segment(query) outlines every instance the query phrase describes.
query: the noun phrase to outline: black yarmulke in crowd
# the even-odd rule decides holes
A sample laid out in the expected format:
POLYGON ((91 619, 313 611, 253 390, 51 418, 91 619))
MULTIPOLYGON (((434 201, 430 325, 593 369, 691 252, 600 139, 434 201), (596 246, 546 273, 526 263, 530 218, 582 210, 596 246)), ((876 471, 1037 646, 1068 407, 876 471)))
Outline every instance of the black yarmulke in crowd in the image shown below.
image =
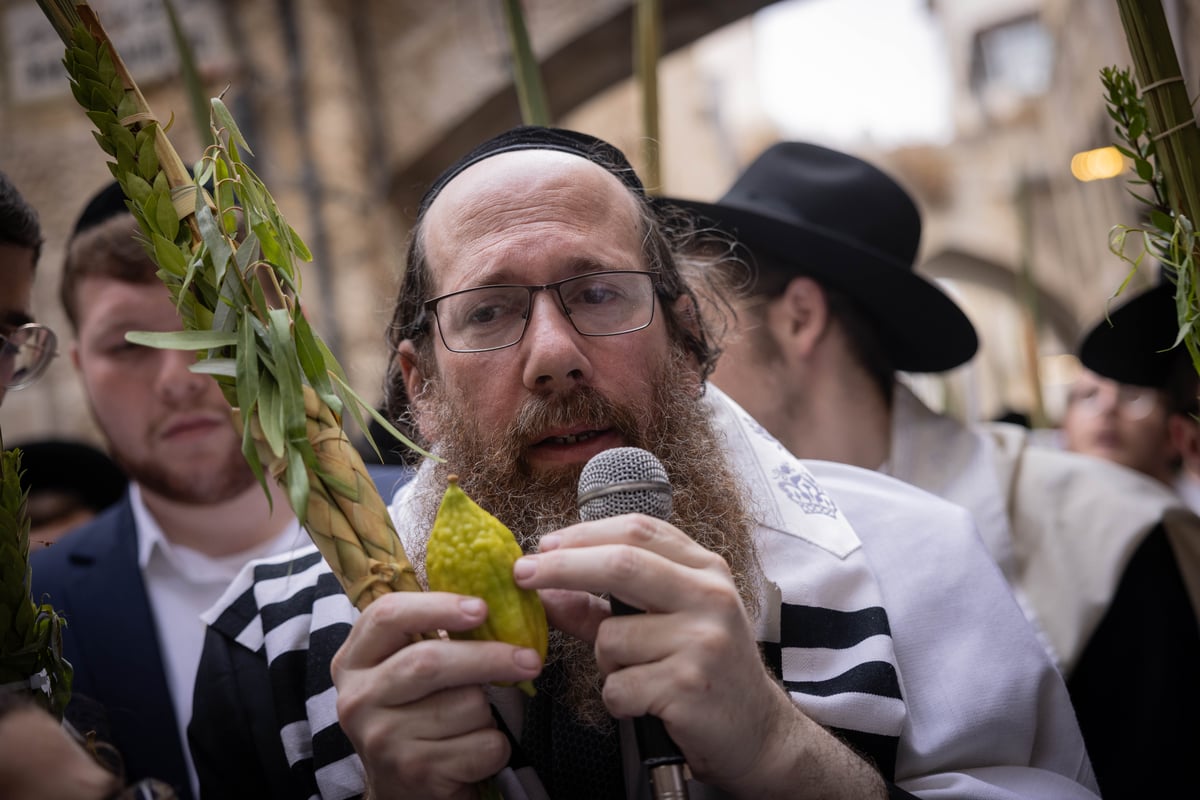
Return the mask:
POLYGON ((88 507, 98 512, 119 500, 125 492, 128 481, 124 473, 105 453, 85 443, 61 440, 41 440, 15 445, 21 452, 21 486, 23 491, 59 491, 76 496, 88 507))
POLYGON ((576 155, 603 167, 639 195, 645 195, 643 184, 624 154, 611 144, 593 136, 575 131, 537 126, 522 126, 504 132, 482 143, 445 170, 434 182, 422 198, 418 210, 419 215, 423 214, 448 183, 470 166, 498 154, 524 150, 551 150, 576 155))
POLYGON ((97 192, 88 202, 72 229, 72 238, 82 232, 121 214, 129 213, 126 199, 120 186, 117 182, 113 181, 97 192))

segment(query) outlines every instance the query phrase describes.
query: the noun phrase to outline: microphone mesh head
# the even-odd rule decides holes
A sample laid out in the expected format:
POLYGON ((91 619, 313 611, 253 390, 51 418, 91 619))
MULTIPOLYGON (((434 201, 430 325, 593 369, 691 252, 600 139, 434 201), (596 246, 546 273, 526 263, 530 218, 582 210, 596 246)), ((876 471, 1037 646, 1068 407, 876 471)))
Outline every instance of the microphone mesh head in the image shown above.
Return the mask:
POLYGON ((643 449, 630 447, 621 447, 603 451, 590 459, 582 470, 578 486, 578 500, 581 521, 601 519, 628 513, 640 513, 664 520, 670 519, 672 507, 672 490, 666 470, 653 454, 643 449))

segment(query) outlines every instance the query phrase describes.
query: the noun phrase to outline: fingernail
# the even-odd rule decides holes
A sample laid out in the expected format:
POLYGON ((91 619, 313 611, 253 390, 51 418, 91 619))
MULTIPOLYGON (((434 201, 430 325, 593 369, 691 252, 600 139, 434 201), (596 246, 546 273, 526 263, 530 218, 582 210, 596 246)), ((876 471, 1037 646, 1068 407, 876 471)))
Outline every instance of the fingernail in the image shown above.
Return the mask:
POLYGON ((536 568, 536 558, 527 556, 519 559, 514 563, 513 570, 514 579, 518 581, 530 578, 535 574, 536 568))
POLYGON ((465 597, 460 600, 460 609, 466 614, 473 617, 483 615, 486 611, 486 604, 482 599, 474 597, 465 597))
POLYGON ((539 552, 547 552, 555 549, 561 544, 561 537, 557 534, 546 534, 539 540, 539 552))
POLYGON ((538 669, 541 665, 542 661, 540 656, 536 650, 524 648, 514 652, 513 657, 514 664, 523 669, 538 669))

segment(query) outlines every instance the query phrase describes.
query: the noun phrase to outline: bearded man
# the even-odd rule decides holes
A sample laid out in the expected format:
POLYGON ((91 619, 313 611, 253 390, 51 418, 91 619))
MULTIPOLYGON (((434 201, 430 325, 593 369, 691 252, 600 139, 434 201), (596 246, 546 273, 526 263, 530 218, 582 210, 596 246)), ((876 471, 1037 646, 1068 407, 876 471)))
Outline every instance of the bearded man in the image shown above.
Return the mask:
POLYGON ((170 784, 181 799, 195 796, 197 786, 186 743, 186 727, 191 715, 192 688, 205 634, 198 615, 214 603, 247 560, 283 552, 307 540, 290 511, 284 495, 273 487, 273 510, 240 451, 240 437, 218 385, 210 376, 190 372, 194 354, 134 345, 124 339, 128 331, 175 331, 183 328, 173 303, 137 236, 139 231, 115 182, 94 196, 82 213, 68 243, 60 296, 75 336, 70 352, 96 423, 113 458, 132 480, 124 499, 31 558, 35 597, 47 597, 68 622, 63 651, 74 667, 74 692, 102 704, 130 783, 152 775, 170 784))
POLYGON ((444 173, 422 200, 389 338, 395 351, 389 411, 410 421, 444 462, 424 464, 391 505, 396 528, 420 572, 430 526, 451 471, 469 494, 516 532, 526 552, 512 570, 518 585, 539 590, 555 635, 545 666, 537 652, 503 643, 420 637, 430 631, 469 631, 487 617, 482 599, 435 592, 396 593, 357 613, 316 551, 249 566, 212 611, 189 732, 205 795, 257 792, 266 797, 471 797, 490 775, 507 798, 644 797, 649 791, 629 720, 658 716, 690 766, 690 797, 1094 797, 1091 770, 1062 684, 962 510, 882 476, 837 464, 801 464, 705 378, 717 356, 706 303, 682 273, 676 230, 656 215, 626 159, 608 143, 571 131, 522 127, 486 142, 444 173), (628 515, 580 523, 575 494, 581 468, 592 456, 614 446, 643 446, 661 459, 675 489, 670 521, 628 515), (646 614, 613 617, 606 596, 618 597, 646 614), (529 701, 508 683, 536 679, 537 695, 529 701))

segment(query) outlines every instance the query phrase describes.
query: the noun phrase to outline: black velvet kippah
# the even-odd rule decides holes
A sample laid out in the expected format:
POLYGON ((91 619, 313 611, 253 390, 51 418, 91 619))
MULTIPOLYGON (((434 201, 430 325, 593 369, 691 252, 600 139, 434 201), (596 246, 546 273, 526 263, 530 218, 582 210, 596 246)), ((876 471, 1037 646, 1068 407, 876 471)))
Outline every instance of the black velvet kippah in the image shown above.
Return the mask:
POLYGON ((447 184, 467 168, 492 156, 502 153, 523 150, 552 150, 576 155, 603 167, 638 195, 645 195, 643 184, 623 153, 611 144, 593 136, 571 130, 534 126, 523 126, 506 131, 479 145, 448 168, 438 177, 424 195, 419 205, 418 216, 422 216, 447 184))
POLYGON ((94 227, 113 217, 129 212, 125 197, 119 183, 113 181, 97 192, 90 200, 77 220, 72 230, 71 238, 90 228, 94 227))

